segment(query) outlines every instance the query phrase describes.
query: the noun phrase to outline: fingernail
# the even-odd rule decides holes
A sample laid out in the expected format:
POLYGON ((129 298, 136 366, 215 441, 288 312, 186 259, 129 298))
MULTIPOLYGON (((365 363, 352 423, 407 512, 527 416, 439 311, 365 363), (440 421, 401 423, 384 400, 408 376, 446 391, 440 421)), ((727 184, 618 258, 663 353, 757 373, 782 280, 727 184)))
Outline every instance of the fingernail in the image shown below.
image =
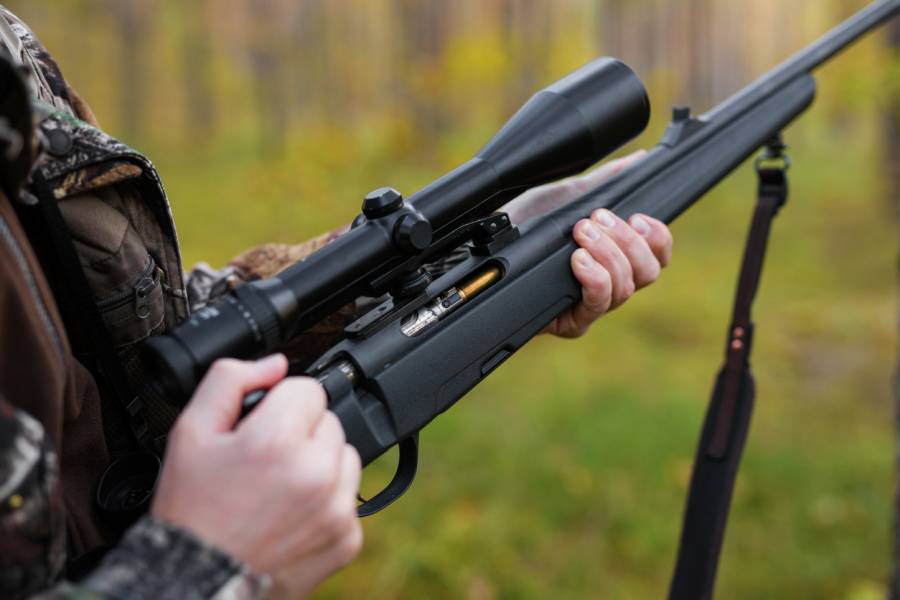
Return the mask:
POLYGON ((277 365, 282 364, 285 360, 285 355, 278 353, 276 353, 263 358, 256 361, 256 365, 260 368, 266 369, 273 368, 277 365))
POLYGON ((606 209, 600 209, 594 213, 594 217, 600 224, 609 229, 615 228, 616 221, 611 212, 606 209))
POLYGON ((644 218, 639 215, 635 215, 630 221, 630 223, 633 229, 642 236, 648 236, 651 232, 651 227, 649 223, 644 218))
POLYGON ((597 229, 593 224, 589 222, 585 222, 582 228, 582 232, 591 240, 596 240, 600 237, 600 233, 597 229))
POLYGON ((587 251, 583 249, 579 249, 576 253, 578 253, 577 260, 583 267, 588 268, 592 268, 593 264, 593 260, 587 251))

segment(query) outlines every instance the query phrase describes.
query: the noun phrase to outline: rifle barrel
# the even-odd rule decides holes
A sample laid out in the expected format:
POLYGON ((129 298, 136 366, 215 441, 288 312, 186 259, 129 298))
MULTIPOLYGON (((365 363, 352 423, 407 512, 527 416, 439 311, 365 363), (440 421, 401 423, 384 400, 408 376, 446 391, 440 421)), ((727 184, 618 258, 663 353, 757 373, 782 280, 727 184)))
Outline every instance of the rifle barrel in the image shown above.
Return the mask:
POLYGON ((801 76, 810 73, 870 31, 885 23, 900 12, 900 0, 879 0, 872 3, 767 73, 703 116, 708 119, 719 118, 728 119, 748 104, 752 104, 801 76))

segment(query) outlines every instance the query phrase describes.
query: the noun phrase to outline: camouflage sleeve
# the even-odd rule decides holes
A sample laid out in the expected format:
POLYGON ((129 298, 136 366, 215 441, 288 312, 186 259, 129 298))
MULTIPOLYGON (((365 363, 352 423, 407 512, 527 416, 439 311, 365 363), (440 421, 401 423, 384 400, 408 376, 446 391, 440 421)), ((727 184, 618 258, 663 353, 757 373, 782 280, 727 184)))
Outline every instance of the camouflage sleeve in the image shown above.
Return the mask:
POLYGON ((62 574, 65 561, 65 538, 64 509, 59 480, 56 458, 42 427, 37 421, 0 398, 0 597, 14 600, 28 597, 37 591, 45 588, 62 574))
MULTIPOLYGON (((270 586, 270 578, 256 574, 235 559, 180 528, 149 516, 143 518, 129 530, 121 541, 104 559, 98 568, 79 584, 77 591, 86 597, 117 598, 156 600, 253 600, 264 597, 270 586)), ((52 594, 47 598, 60 597, 52 594)))
MULTIPOLYGON (((299 244, 266 244, 249 250, 237 256, 223 269, 216 271, 204 263, 195 266, 187 276, 186 287, 191 311, 195 311, 214 301, 240 283, 272 277, 293 263, 300 261, 339 237, 347 231, 348 227, 342 227, 299 244)), ((340 338, 345 327, 358 317, 359 312, 355 305, 348 305, 327 317, 292 341, 283 351, 293 364, 303 366, 323 353, 340 338)))
POLYGON ((65 556, 64 508, 59 481, 56 457, 40 424, 24 412, 16 409, 0 398, 0 597, 5 600, 38 599, 98 599, 117 598, 164 600, 255 600, 264 596, 270 585, 269 579, 255 574, 236 560, 181 529, 150 517, 145 517, 131 528, 95 571, 78 584, 60 580, 64 572, 65 556))

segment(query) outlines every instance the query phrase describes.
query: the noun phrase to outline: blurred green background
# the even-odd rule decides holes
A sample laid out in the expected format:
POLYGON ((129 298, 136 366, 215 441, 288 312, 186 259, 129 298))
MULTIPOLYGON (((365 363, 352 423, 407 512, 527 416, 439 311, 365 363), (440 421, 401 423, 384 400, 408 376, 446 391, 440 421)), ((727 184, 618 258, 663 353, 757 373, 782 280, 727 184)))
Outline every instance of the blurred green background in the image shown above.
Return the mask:
MULTIPOLYGON (((6 4, 33 26, 108 131, 155 157, 170 194, 187 260, 222 264, 244 248, 267 241, 299 241, 352 219, 366 191, 387 184, 409 193, 471 156, 529 94, 601 53, 617 56, 635 68, 650 88, 655 115, 647 134, 630 147, 652 146, 664 126, 672 103, 707 109, 866 3, 858 0, 468 0, 421 2, 409 0, 6 0, 6 4)), ((365 522, 367 544, 360 558, 319 592, 322 598, 662 598, 671 572, 693 451, 710 385, 721 356, 733 284, 754 192, 753 172, 746 165, 675 224, 676 258, 661 280, 576 342, 540 338, 424 432, 419 480, 402 502, 365 522)), ((896 348, 896 233, 900 107, 900 25, 867 39, 821 72, 819 102, 787 135, 794 161, 791 202, 777 222, 757 311, 758 407, 734 501, 718 586, 720 598, 882 598, 892 566, 893 427, 891 411, 896 348)), ((375 487, 391 466, 377 464, 365 487, 375 487)))

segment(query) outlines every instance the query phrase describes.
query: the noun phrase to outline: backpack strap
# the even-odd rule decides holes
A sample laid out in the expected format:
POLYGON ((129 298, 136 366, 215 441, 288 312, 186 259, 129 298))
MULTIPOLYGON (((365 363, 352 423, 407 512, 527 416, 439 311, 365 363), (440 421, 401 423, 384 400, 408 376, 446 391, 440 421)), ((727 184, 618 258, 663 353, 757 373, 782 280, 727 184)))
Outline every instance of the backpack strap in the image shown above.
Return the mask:
POLYGON ((782 153, 785 147, 779 137, 769 143, 766 153, 757 160, 756 167, 759 179, 758 198, 744 252, 725 353, 725 362, 718 374, 708 407, 694 463, 687 505, 685 510, 677 561, 669 592, 669 600, 709 600, 713 595, 716 574, 734 486, 751 419, 755 395, 755 387, 750 365, 754 325, 751 316, 752 306, 759 284, 772 222, 787 198, 788 190, 786 174, 790 160, 782 153))

